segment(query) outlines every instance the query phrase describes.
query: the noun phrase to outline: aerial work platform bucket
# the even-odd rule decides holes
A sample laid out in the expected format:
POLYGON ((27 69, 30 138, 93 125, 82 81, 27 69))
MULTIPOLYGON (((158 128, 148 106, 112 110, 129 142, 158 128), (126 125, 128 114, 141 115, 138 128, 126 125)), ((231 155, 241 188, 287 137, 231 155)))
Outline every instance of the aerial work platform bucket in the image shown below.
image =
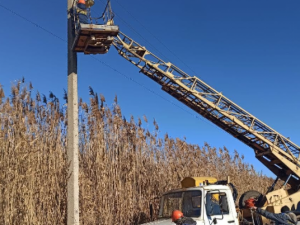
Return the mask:
POLYGON ((107 53, 113 41, 114 37, 118 35, 119 31, 119 27, 115 25, 106 25, 86 24, 79 24, 78 28, 76 32, 75 40, 72 47, 73 51, 78 52, 84 52, 84 54, 103 54, 107 53))

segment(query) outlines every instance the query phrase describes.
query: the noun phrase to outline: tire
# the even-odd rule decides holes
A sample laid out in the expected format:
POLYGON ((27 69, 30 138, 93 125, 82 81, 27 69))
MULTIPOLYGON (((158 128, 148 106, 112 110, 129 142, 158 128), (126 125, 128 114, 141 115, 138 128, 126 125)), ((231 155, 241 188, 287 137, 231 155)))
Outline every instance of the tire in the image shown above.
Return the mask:
POLYGON ((252 191, 248 191, 242 194, 239 200, 239 207, 240 209, 244 209, 245 207, 245 200, 249 200, 247 199, 252 198, 257 199, 257 203, 254 205, 259 207, 262 206, 264 198, 265 198, 265 196, 259 192, 254 190, 250 190, 252 191))

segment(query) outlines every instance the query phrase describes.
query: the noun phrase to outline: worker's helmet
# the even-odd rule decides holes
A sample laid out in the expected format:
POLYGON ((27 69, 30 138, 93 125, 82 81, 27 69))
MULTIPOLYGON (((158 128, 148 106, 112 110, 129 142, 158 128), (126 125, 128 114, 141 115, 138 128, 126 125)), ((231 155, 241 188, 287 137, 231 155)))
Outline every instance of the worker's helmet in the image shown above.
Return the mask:
POLYGON ((256 200, 254 198, 250 198, 246 200, 245 199, 245 204, 246 208, 253 208, 255 205, 256 200))
POLYGON ((174 210, 172 213, 172 222, 174 222, 183 217, 183 213, 179 210, 174 210))
POLYGON ((78 0, 78 4, 86 4, 86 1, 84 0, 78 0))

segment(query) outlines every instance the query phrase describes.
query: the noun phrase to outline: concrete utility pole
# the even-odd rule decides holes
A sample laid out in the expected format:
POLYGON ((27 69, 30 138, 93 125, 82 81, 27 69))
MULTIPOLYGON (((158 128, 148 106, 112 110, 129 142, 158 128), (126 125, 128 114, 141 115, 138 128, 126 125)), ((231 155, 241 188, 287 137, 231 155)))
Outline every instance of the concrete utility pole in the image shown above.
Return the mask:
MULTIPOLYGON (((73 27, 73 23, 71 15, 68 13, 68 78, 68 106, 67 110, 68 116, 67 144, 67 154, 68 162, 70 163, 69 172, 70 177, 68 181, 67 194, 67 225, 79 225, 79 184, 78 180, 79 170, 79 160, 78 156, 79 152, 78 147, 78 99, 77 76, 77 56, 76 52, 72 51, 72 45, 74 41, 75 35, 73 27)), ((73 0, 67 0, 68 4, 68 12, 72 9, 73 0)))

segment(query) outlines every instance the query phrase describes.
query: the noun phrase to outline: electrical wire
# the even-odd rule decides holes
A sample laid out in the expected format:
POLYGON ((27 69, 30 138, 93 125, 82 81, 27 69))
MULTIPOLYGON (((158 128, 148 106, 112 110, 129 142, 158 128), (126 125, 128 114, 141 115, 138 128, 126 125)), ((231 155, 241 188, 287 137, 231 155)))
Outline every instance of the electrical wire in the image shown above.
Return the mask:
POLYGON ((58 39, 60 39, 62 41, 67 42, 67 41, 60 37, 48 30, 44 28, 38 24, 30 20, 23 16, 8 8, 0 4, 0 8, 1 7, 13 14, 32 24, 33 25, 49 34, 50 34, 58 39))
POLYGON ((161 44, 173 55, 182 63, 193 73, 199 78, 200 78, 204 81, 198 74, 197 76, 197 73, 190 67, 179 57, 170 49, 159 39, 148 29, 139 21, 141 20, 136 19, 123 5, 118 2, 120 1, 114 1, 117 3, 123 8, 125 12, 126 12, 137 22, 150 34, 161 44))
MULTIPOLYGON (((127 79, 135 83, 144 88, 151 93, 159 97, 173 105, 189 114, 195 118, 199 119, 203 121, 204 121, 212 126, 212 124, 205 120, 203 118, 196 115, 184 108, 176 104, 168 99, 157 93, 151 89, 138 82, 131 77, 123 73, 106 63, 100 60, 94 56, 89 56, 91 57, 95 60, 119 74, 123 76, 127 79)), ((1 7, 13 14, 28 22, 47 33, 58 39, 66 43, 68 41, 62 38, 50 31, 36 23, 19 14, 12 10, 0 4, 0 8, 1 7)))
POLYGON ((118 73, 123 76, 127 79, 137 84, 145 89, 151 93, 157 96, 173 105, 191 115, 194 116, 194 117, 202 120, 205 121, 202 117, 200 117, 190 112, 186 109, 185 108, 180 106, 176 104, 172 101, 168 99, 157 93, 151 89, 144 85, 138 82, 132 78, 119 71, 113 67, 106 63, 100 60, 94 56, 91 56, 93 59, 101 63, 115 72, 118 73))
MULTIPOLYGON (((114 11, 114 15, 116 16, 127 26, 135 33, 145 41, 150 46, 158 53, 155 54, 159 53, 164 58, 170 62, 170 58, 169 60, 167 56, 166 56, 152 44, 135 29, 120 16, 116 13, 114 11)), ((100 0, 98 1, 102 3, 102 4, 106 4, 100 0)))

